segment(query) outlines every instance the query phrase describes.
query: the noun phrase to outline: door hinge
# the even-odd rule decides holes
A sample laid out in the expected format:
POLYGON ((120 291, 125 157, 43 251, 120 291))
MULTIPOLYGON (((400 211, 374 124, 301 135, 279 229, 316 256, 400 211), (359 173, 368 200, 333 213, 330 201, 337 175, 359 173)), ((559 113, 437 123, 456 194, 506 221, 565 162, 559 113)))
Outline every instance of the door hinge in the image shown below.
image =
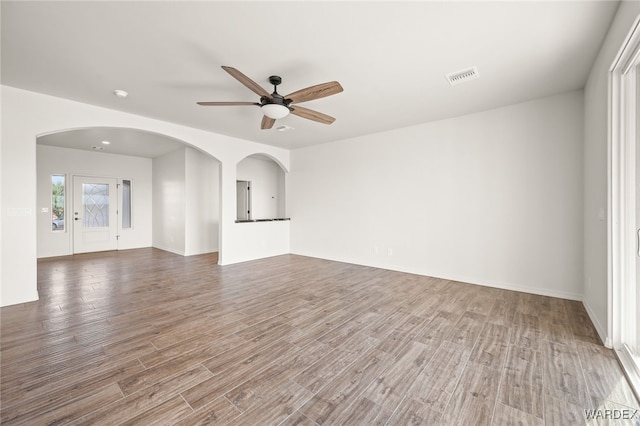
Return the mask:
POLYGON ((121 235, 116 235, 116 239, 119 240, 120 236, 121 235))

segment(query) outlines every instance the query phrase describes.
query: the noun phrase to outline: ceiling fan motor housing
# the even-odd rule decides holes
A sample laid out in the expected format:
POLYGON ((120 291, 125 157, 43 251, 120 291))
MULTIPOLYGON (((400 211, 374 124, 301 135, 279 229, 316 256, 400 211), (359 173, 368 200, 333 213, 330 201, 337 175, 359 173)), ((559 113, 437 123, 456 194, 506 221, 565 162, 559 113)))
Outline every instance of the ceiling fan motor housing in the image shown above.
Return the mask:
POLYGON ((262 96, 260 100, 261 105, 270 104, 276 104, 285 106, 290 109, 289 105, 292 101, 290 99, 286 99, 281 95, 274 91, 274 93, 270 96, 272 97, 262 96))

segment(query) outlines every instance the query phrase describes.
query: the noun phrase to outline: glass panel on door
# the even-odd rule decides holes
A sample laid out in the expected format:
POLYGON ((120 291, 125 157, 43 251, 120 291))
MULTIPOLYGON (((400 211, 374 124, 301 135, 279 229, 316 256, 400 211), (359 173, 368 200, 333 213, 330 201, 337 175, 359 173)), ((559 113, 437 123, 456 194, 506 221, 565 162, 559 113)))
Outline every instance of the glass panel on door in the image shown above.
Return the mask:
POLYGON ((83 183, 83 226, 86 228, 109 227, 109 185, 100 183, 83 183))
POLYGON ((112 250, 117 249, 118 225, 117 211, 118 207, 117 192, 117 182, 116 178, 94 177, 74 176, 73 211, 73 253, 79 253, 112 250))

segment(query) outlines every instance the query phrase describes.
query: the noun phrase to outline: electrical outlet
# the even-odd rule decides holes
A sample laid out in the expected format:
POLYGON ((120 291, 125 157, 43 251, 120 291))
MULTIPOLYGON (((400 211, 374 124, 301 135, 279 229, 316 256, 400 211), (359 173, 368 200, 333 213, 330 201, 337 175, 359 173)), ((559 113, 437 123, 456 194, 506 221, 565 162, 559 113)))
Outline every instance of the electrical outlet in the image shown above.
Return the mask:
POLYGON ((393 251, 390 247, 388 250, 388 255, 391 256, 393 255, 393 251))
POLYGON ((373 251, 375 255, 379 254, 379 248, 378 246, 374 246, 373 251))

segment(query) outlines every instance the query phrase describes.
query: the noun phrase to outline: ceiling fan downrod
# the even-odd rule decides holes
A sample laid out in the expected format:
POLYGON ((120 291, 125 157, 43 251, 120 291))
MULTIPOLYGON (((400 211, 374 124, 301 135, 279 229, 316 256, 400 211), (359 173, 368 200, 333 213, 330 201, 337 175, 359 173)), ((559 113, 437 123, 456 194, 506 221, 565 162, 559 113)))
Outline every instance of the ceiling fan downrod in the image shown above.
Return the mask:
POLYGON ((269 81, 274 87, 274 91, 271 95, 271 99, 264 97, 264 101, 261 99, 262 104, 268 103, 277 104, 285 106, 291 110, 289 105, 292 101, 283 97, 285 96, 280 95, 277 91, 277 86, 281 84, 282 80, 280 76, 273 75, 269 77, 269 81))

